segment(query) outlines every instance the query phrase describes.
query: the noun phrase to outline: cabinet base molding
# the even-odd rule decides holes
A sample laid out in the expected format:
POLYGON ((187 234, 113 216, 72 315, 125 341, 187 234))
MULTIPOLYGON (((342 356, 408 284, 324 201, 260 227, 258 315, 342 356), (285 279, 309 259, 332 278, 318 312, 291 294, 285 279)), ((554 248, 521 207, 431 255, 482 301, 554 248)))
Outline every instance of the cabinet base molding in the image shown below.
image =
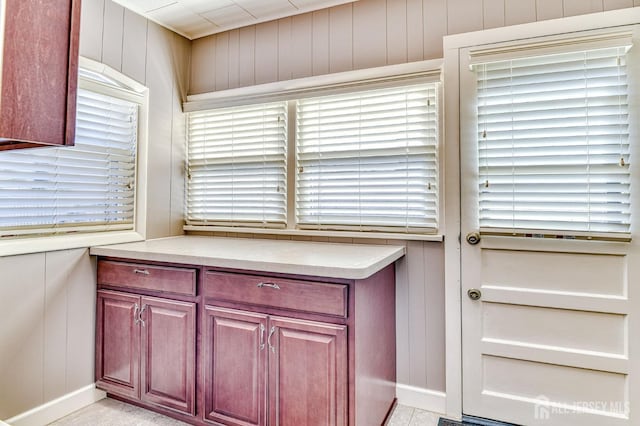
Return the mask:
POLYGON ((40 426, 45 425, 105 398, 107 394, 103 391, 96 388, 94 383, 55 399, 4 421, 13 426, 40 426))
POLYGON ((446 413, 446 394, 443 392, 431 390, 398 383, 396 386, 396 395, 399 404, 408 406, 436 413, 446 413))

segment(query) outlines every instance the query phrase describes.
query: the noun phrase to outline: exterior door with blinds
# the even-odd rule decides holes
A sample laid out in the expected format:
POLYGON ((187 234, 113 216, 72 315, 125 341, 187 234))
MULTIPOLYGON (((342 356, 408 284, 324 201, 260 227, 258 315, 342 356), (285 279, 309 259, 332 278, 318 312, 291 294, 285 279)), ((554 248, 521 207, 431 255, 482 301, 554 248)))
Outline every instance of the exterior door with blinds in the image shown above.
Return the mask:
POLYGON ((638 320, 640 290, 632 284, 640 282, 640 251, 637 219, 640 215, 638 191, 640 172, 634 165, 640 153, 638 137, 638 42, 635 30, 619 34, 590 34, 569 40, 485 46, 459 50, 461 143, 461 243, 463 414, 527 425, 631 425, 640 423, 638 320))

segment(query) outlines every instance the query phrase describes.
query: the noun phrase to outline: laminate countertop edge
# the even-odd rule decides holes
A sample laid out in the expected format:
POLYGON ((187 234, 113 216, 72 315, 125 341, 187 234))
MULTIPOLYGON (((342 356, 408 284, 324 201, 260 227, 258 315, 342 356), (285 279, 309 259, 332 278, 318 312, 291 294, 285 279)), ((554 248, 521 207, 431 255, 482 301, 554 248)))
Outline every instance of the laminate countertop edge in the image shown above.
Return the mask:
POLYGON ((336 243, 259 239, 195 236, 179 236, 128 243, 90 247, 90 254, 94 255, 143 261, 165 262, 233 269, 250 270, 265 272, 359 280, 367 278, 404 256, 405 246, 336 243))

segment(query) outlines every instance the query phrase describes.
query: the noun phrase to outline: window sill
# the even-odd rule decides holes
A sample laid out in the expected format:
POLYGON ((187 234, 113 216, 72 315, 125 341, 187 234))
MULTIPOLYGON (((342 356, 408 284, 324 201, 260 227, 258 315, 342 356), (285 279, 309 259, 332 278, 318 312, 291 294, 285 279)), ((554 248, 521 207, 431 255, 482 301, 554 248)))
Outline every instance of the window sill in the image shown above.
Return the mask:
POLYGON ((140 241, 144 240, 143 236, 133 231, 116 231, 114 232, 107 232, 52 236, 28 238, 21 238, 0 240, 0 257, 5 256, 28 254, 88 247, 92 246, 140 241))
POLYGON ((184 231, 215 233, 225 233, 249 235, 268 235, 279 236, 320 238, 363 239, 391 240, 410 241, 425 241, 440 242, 444 241, 444 235, 440 234, 419 234, 397 233, 373 232, 341 231, 330 231, 291 229, 257 228, 193 225, 184 225, 184 231))

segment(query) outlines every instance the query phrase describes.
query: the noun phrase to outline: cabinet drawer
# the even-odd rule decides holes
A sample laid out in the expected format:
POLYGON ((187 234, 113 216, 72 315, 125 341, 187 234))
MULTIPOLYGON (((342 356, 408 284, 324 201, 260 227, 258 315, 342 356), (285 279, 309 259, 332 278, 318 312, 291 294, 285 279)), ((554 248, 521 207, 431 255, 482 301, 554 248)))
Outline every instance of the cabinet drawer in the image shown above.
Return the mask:
POLYGON ((165 292, 186 295, 195 296, 196 288, 196 270, 194 269, 159 266, 123 262, 100 260, 98 264, 97 280, 99 285, 104 285, 165 292))
POLYGON ((294 310, 312 313, 317 313, 343 317, 347 317, 347 285, 333 284, 286 279, 214 272, 210 271, 205 273, 203 288, 204 296, 227 301, 294 310))

